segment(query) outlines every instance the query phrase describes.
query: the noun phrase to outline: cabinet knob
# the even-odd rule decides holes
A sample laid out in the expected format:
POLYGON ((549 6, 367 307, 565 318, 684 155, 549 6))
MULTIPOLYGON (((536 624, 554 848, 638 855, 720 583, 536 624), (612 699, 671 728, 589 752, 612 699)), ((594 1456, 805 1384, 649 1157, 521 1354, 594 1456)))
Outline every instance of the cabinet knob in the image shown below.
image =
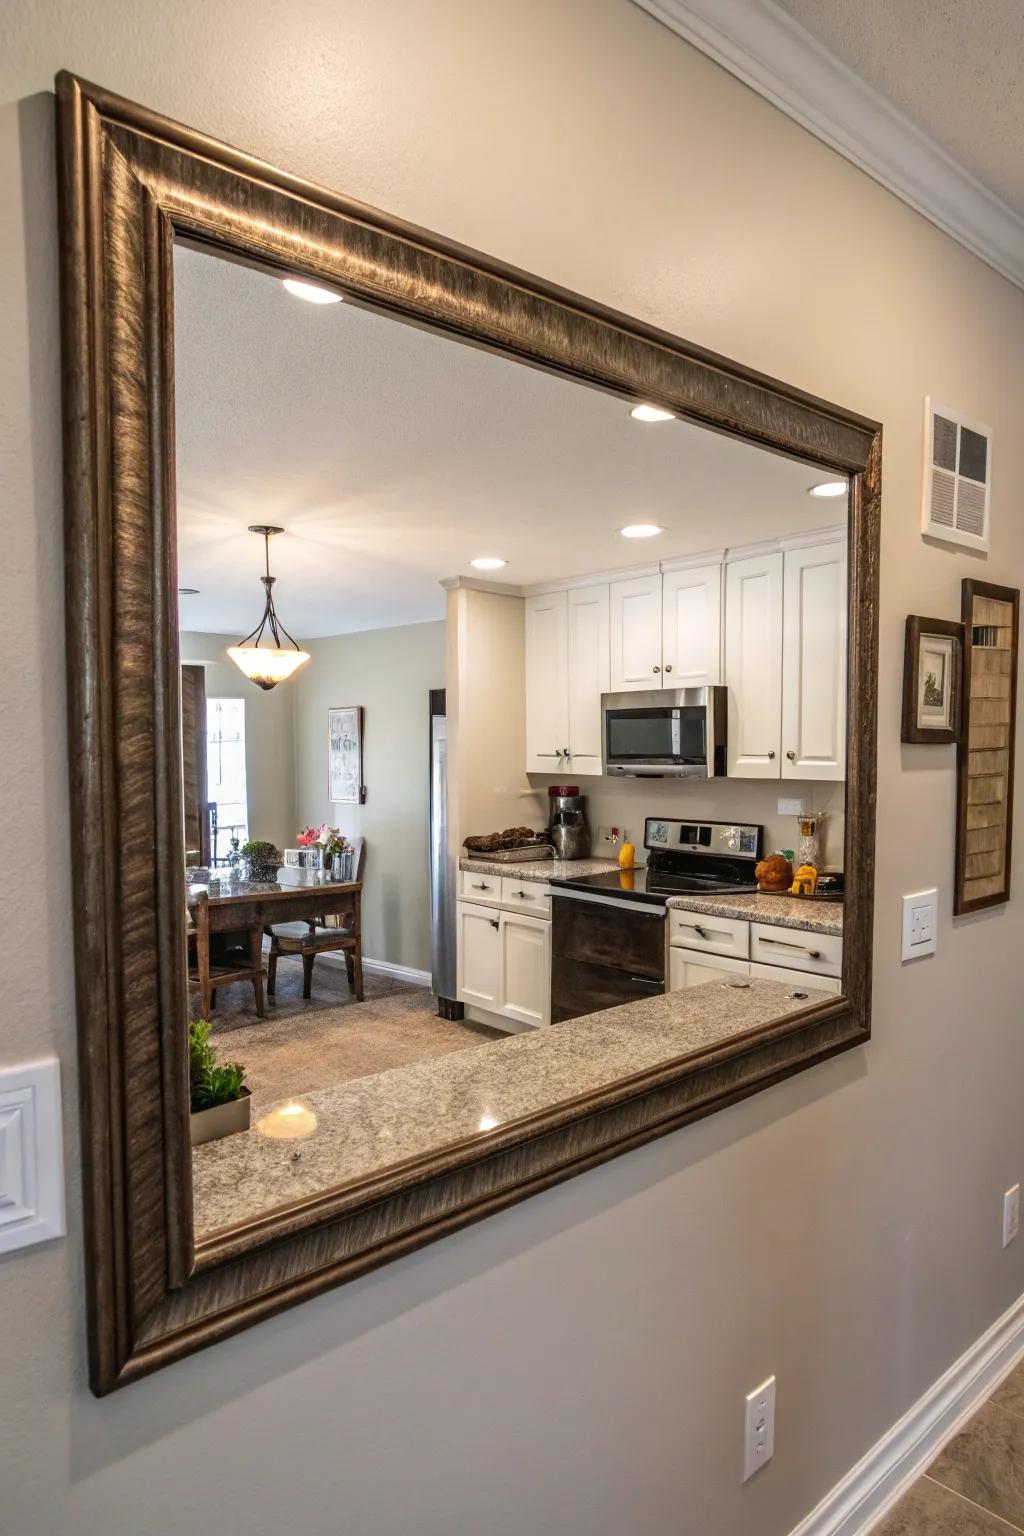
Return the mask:
POLYGON ((672 672, 672 664, 666 664, 665 669, 666 675, 672 672))
POLYGON ((500 925, 499 920, 489 919, 490 925, 496 929, 498 929, 500 925))
POLYGON ((563 755, 567 758, 571 756, 570 748, 567 745, 563 750, 563 755))
POLYGON ((661 670, 660 666, 655 665, 652 670, 654 674, 659 674, 661 670))
POLYGON ((771 749, 767 755, 769 760, 773 760, 776 755, 774 749, 771 749))
POLYGON ((786 755, 788 760, 795 761, 796 757, 795 751, 790 750, 792 751, 788 751, 786 755))

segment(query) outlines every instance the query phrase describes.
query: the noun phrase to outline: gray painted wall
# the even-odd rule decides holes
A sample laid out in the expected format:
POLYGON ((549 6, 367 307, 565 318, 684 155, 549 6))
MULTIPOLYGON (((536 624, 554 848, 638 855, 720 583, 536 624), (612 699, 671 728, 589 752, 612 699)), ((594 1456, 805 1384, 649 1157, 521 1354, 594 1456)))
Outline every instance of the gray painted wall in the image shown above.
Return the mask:
POLYGON ((0 826, 6 848, 47 850, 30 884, 3 886, 0 932, 5 973, 31 978, 3 1011, 0 1060, 60 1052, 67 1100, 68 1239, 1 1259, 0 1482, 5 1536, 180 1536, 189 1529, 369 1536, 517 1536, 525 1529, 596 1536, 782 1536, 1024 1288, 1024 1243, 999 1248, 1001 1195, 1024 1170, 1023 1053, 1018 974, 1022 902, 954 924, 948 919, 954 806, 952 752, 898 744, 904 615, 956 613, 962 574, 1016 582, 1024 569, 1023 480, 1024 311, 1019 291, 625 0, 438 0, 435 5, 299 1, 286 8, 141 0, 38 0, 8 13, 0 56, 0 444, 5 506, 5 664, 0 674, 0 826), (389 209, 885 421, 875 1014, 872 1044, 540 1196, 99 1403, 87 1394, 70 926, 74 875, 55 857, 67 840, 62 614, 60 436, 52 78, 65 65, 298 173, 389 209), (923 546, 918 531, 922 395, 952 399, 993 425, 999 443, 988 562, 923 546), (772 1370, 779 1382, 775 1461, 747 1486, 740 1483, 742 1395, 772 1370), (935 883, 943 889, 937 957, 900 967, 897 893, 935 883))
POLYGON ((294 828, 326 820, 350 838, 362 835, 367 841, 366 885, 363 905, 364 955, 426 972, 430 969, 428 849, 429 768, 429 691, 445 686, 445 623, 438 621, 305 641, 311 660, 295 680, 294 724, 296 748, 294 828), (333 804, 328 799, 328 709, 348 704, 364 707, 364 777, 368 795, 364 806, 333 804))

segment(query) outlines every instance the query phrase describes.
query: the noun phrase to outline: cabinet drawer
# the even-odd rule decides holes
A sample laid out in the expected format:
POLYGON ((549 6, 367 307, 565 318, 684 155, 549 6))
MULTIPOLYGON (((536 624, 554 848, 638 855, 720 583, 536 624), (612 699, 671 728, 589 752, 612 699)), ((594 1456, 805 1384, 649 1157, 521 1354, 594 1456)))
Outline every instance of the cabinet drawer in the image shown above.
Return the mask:
POLYGON ((477 903, 500 905, 502 879, 498 876, 473 870, 463 870, 461 875, 459 896, 463 899, 477 903))
POLYGON ((755 962, 749 966, 749 972, 752 979, 770 980, 792 985, 798 989, 807 988, 826 993, 837 994, 841 991, 841 984, 838 978, 820 974, 814 974, 790 968, 763 964, 755 962))
POLYGON ((782 967, 803 972, 840 977, 842 968, 842 937, 752 922, 750 926, 750 959, 771 966, 782 967))
POLYGON ((670 951, 669 991, 674 991, 711 982, 725 982, 729 977, 748 977, 752 968, 747 961, 730 957, 713 955, 705 951, 697 951, 675 946, 670 951))
POLYGON ((698 912, 669 909, 670 943, 705 952, 724 955, 743 960, 747 959, 750 953, 750 923, 745 919, 714 917, 698 912))
POLYGON ((550 918, 550 889, 547 882, 535 880, 524 880, 515 877, 503 876, 501 880, 500 900, 502 907, 541 918, 550 918))

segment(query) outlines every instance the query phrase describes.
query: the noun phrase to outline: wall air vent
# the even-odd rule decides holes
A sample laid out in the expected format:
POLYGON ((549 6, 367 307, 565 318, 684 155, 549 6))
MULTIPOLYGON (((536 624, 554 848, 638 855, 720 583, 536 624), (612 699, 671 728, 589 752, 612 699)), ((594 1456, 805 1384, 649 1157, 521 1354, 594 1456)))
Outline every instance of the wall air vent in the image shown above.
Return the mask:
POLYGON ((989 516, 992 448, 992 432, 990 428, 927 397, 925 401, 925 441, 922 534, 951 543, 987 551, 989 546, 989 516))

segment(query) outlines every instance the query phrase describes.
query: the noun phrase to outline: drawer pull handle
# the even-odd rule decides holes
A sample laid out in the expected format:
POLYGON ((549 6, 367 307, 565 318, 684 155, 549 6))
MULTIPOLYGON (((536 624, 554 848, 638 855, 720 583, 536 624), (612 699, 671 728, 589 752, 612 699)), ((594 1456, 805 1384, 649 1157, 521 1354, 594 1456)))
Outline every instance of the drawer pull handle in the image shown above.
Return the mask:
POLYGON ((679 923, 680 927, 689 929, 697 933, 703 939, 707 939, 707 930, 701 925, 693 923, 679 923))
POLYGON ((762 944, 791 949, 807 955, 811 958, 817 960, 822 958, 821 952, 795 943, 766 938, 761 938, 757 941, 762 944))
POLYGON ((500 926, 499 920, 489 919, 490 925, 496 929, 500 926))
POLYGON ((534 898, 532 894, 522 889, 513 893, 513 895, 520 899, 530 900, 534 898))
POLYGON ((474 889, 481 890, 487 890, 491 887, 485 882, 476 882, 473 886, 474 889))

